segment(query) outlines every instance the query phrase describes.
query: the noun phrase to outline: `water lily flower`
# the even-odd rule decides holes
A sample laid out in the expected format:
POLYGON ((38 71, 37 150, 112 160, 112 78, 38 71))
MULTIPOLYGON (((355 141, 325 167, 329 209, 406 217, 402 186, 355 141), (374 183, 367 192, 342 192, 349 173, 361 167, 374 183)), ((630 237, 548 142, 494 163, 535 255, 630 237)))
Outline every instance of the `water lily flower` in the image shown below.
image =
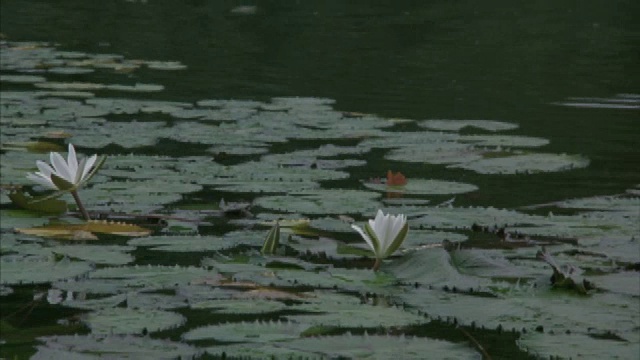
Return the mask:
POLYGON ((104 156, 97 164, 97 154, 88 158, 84 158, 79 162, 73 145, 69 143, 67 161, 58 152, 51 152, 50 157, 51 165, 39 160, 35 162, 40 172, 28 173, 27 178, 49 189, 57 190, 61 193, 68 191, 73 195, 80 211, 87 220, 89 219, 88 215, 77 194, 77 190, 92 177, 105 160, 104 156))
POLYGON ((58 152, 50 152, 50 159, 52 166, 40 160, 35 163, 40 171, 35 173, 28 173, 27 178, 47 188, 54 190, 68 190, 72 188, 77 188, 88 180, 89 171, 95 163, 98 155, 94 155, 89 158, 83 158, 79 164, 74 146, 69 143, 68 150, 68 156, 66 161, 58 152))
POLYGON ((369 220, 363 229, 356 225, 352 225, 352 228, 360 234, 373 251, 376 257, 376 261, 372 270, 377 271, 383 259, 390 255, 398 249, 406 237, 408 230, 407 217, 403 214, 397 215, 385 214, 379 209, 374 220, 369 220))

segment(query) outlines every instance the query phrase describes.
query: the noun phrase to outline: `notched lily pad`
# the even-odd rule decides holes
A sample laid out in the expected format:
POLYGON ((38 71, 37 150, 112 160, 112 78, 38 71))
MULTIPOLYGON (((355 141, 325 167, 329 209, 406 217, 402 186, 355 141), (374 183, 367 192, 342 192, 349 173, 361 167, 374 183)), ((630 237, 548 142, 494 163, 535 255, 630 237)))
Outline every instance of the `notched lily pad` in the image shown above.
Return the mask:
POLYGON ((32 359, 93 359, 97 357, 131 358, 148 360, 157 359, 191 358, 198 355, 201 351, 194 347, 187 344, 167 340, 153 339, 147 336, 117 335, 93 335, 77 335, 42 337, 37 340, 45 343, 37 347, 37 352, 32 359))
POLYGON ((384 183, 367 182, 363 182, 363 184, 366 188, 377 191, 391 193, 399 193, 409 195, 442 195, 466 193, 478 190, 478 187, 474 185, 452 181, 435 180, 427 179, 420 179, 410 178, 405 185, 388 185, 384 183))
POLYGON ((303 331, 307 329, 309 325, 303 323, 287 322, 277 321, 279 322, 252 322, 228 323, 216 325, 211 325, 194 329, 187 332, 183 335, 183 339, 190 341, 206 339, 214 339, 218 341, 231 342, 246 342, 259 343, 280 341, 298 338, 303 331))
POLYGON ((583 168, 589 166, 589 160, 585 157, 578 155, 556 154, 525 154, 501 157, 496 157, 486 158, 449 166, 453 168, 461 168, 474 171, 483 174, 509 174, 526 173, 555 172, 583 168))
POLYGON ((472 347, 458 343, 454 343, 441 340, 403 336, 375 335, 355 335, 348 334, 337 336, 310 337, 287 342, 281 345, 294 349, 298 349, 321 354, 330 358, 379 359, 425 359, 425 354, 428 359, 477 359, 481 356, 472 347))
POLYGON ((40 212, 57 214, 61 214, 67 211, 67 202, 53 198, 46 198, 47 196, 43 197, 43 200, 29 196, 26 196, 24 191, 22 189, 8 193, 8 197, 11 199, 12 203, 21 208, 33 211, 40 212))
POLYGON ((254 205, 273 210, 285 212, 305 214, 349 214, 370 213, 375 211, 379 205, 377 199, 380 195, 374 192, 354 190, 344 190, 335 189, 331 190, 302 191, 292 192, 283 196, 271 196, 261 197, 255 200, 254 205))
POLYGON ((60 260, 56 260, 53 256, 34 256, 12 255, 5 255, 0 258, 0 267, 2 270, 2 275, 0 279, 0 284, 12 285, 17 284, 32 284, 45 283, 58 280, 67 279, 71 279, 89 272, 94 269, 90 263, 83 261, 72 261, 66 257, 60 260))
POLYGON ((51 224, 35 228, 19 228, 15 229, 17 232, 30 235, 59 238, 70 240, 98 240, 93 233, 116 235, 121 236, 132 237, 145 236, 150 234, 151 230, 134 225, 124 223, 120 223, 90 220, 85 223, 77 224, 51 224))
POLYGON ((465 120, 435 119, 433 120, 427 120, 419 122, 418 125, 422 127, 434 130, 455 131, 459 131, 466 127, 472 127, 494 132, 501 131, 510 130, 518 128, 518 124, 492 120, 465 120))
POLYGON ((182 315, 172 312, 160 310, 121 308, 107 308, 91 312, 83 316, 82 321, 90 327, 93 334, 107 335, 112 334, 142 334, 145 332, 153 332, 176 327, 182 325, 186 320, 182 315))

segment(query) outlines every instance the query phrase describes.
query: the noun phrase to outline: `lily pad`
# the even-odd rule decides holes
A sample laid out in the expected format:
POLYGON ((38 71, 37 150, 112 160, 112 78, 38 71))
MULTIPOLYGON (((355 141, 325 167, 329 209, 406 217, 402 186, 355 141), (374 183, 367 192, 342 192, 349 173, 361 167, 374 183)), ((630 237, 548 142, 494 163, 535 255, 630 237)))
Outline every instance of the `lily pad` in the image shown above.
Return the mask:
POLYGON ((373 192, 354 190, 345 190, 334 189, 330 190, 304 191, 292 192, 282 196, 271 196, 261 197, 255 200, 254 205, 264 208, 284 212, 307 214, 348 214, 371 213, 377 209, 379 204, 377 200, 379 194, 373 192))
POLYGON ((364 359, 424 359, 426 353, 430 359, 477 359, 481 356, 472 347, 436 339, 399 336, 369 335, 354 335, 348 334, 339 336, 326 336, 305 338, 287 342, 281 345, 291 348, 322 354, 331 358, 342 357, 364 359))
POLYGON ((523 154, 511 156, 480 159, 450 166, 454 168, 461 168, 474 171, 483 174, 507 174, 528 173, 551 172, 564 171, 582 168, 589 166, 589 160, 582 156, 577 155, 555 154, 523 154))
POLYGON ((261 314, 281 311, 287 308, 287 306, 281 302, 270 300, 258 300, 254 299, 248 300, 234 299, 232 300, 207 300, 193 303, 189 306, 194 309, 212 309, 214 312, 224 314, 261 314))
POLYGON ((107 234, 133 237, 138 236, 142 236, 150 234, 151 230, 134 225, 123 223, 117 223, 102 221, 90 221, 79 224, 51 224, 35 228, 19 228, 15 229, 17 232, 30 235, 59 238, 71 240, 98 240, 90 235, 94 233, 107 234))
POLYGON ((106 268, 96 270, 88 276, 93 279, 120 279, 123 285, 133 288, 146 288, 147 290, 167 288, 172 288, 179 285, 184 285, 208 279, 215 279, 219 276, 216 272, 194 267, 166 266, 137 266, 106 268))
POLYGON ((205 326, 191 330, 183 334, 183 339, 190 341, 206 339, 214 339, 218 341, 229 342, 243 342, 260 343, 281 341, 285 340, 298 338, 303 331, 307 329, 310 325, 298 323, 277 321, 279 322, 254 322, 226 323, 222 324, 205 326))
POLYGON ((425 120, 418 123, 419 126, 434 130, 455 131, 459 131, 466 127, 472 127, 494 132, 500 131, 511 130, 518 128, 518 124, 492 120, 463 120, 435 119, 433 120, 425 120))
POLYGON ((470 192, 478 190, 478 187, 474 185, 452 181, 435 180, 425 179, 418 179, 410 178, 406 185, 397 185, 389 186, 383 183, 362 182, 366 188, 373 190, 390 193, 400 193, 408 195, 437 195, 458 194, 470 192))
POLYGON ((88 262, 80 261, 72 261, 67 258, 57 261, 53 257, 43 256, 33 256, 5 255, 0 258, 0 267, 2 270, 2 275, 0 283, 5 285, 46 283, 63 279, 70 279, 90 272, 93 268, 88 262))
POLYGON ((54 358, 77 359, 95 359, 107 357, 114 357, 126 359, 164 359, 187 358, 197 356, 201 351, 194 347, 183 343, 166 340, 152 339, 146 336, 118 335, 75 335, 43 337, 38 339, 45 344, 37 346, 38 351, 32 359, 50 359, 54 358))
MULTIPOLYGON (((531 354, 541 358, 550 358, 554 357, 565 358, 597 358, 620 359, 630 359, 635 358, 640 351, 640 342, 636 341, 631 342, 614 339, 599 338, 595 333, 592 337, 588 334, 544 333, 536 332, 530 332, 522 336, 518 341, 518 345, 522 348, 526 350, 531 354)), ((632 339, 635 335, 636 340, 640 334, 630 334, 632 339)))
POLYGON ((236 231, 230 232, 222 236, 178 235, 180 236, 156 236, 133 239, 128 242, 128 245, 150 247, 151 250, 173 252, 193 252, 212 251, 227 250, 241 245, 260 246, 264 237, 265 233, 260 231, 250 231, 236 231))
POLYGON ((82 317, 82 321, 88 325, 93 334, 107 335, 118 334, 143 334, 144 331, 153 332, 167 329, 177 327, 183 324, 186 320, 182 315, 172 312, 160 310, 146 309, 116 308, 107 308, 91 312, 82 317))

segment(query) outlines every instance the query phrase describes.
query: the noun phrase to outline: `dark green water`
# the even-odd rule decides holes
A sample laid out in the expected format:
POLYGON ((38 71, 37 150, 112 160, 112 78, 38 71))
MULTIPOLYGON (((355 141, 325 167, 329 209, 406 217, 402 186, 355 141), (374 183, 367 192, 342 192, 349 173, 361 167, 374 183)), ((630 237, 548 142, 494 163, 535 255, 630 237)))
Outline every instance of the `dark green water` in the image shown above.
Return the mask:
MULTIPOLYGON (((534 183, 526 177, 481 176, 460 171, 465 181, 479 185, 482 191, 473 198, 461 198, 461 203, 510 207, 577 197, 618 194, 640 183, 640 110, 634 109, 564 107, 554 104, 572 98, 610 98, 620 94, 640 94, 640 1, 531 2, 421 1, 372 2, 366 1, 182 1, 61 1, 1 0, 0 31, 8 41, 41 41, 57 43, 64 50, 119 54, 131 59, 179 61, 188 67, 180 73, 139 70, 130 81, 163 84, 166 90, 144 97, 192 102, 203 99, 267 99, 277 96, 325 97, 337 100, 336 109, 410 119, 488 119, 517 123, 521 127, 513 133, 550 139, 544 151, 586 155, 591 161, 589 168, 536 176, 534 183), (254 14, 237 14, 230 11, 238 5, 258 5, 254 14)), ((364 172, 362 179, 387 169, 384 163, 364 172)), ((37 311, 46 317, 46 308, 37 311)))
POLYGON ((550 105, 571 97, 609 97, 619 94, 640 92, 640 22, 640 4, 635 1, 515 4, 506 0, 487 4, 470 1, 395 2, 391 5, 379 2, 258 1, 256 14, 241 15, 230 12, 235 6, 248 4, 230 1, 140 2, 114 1, 101 2, 67 1, 59 2, 2 0, 1 31, 11 41, 50 41, 70 50, 121 54, 129 58, 181 61, 189 67, 178 76, 154 72, 137 74, 147 81, 164 84, 167 89, 156 96, 174 100, 227 99, 264 99, 274 96, 300 96, 336 98, 338 109, 405 118, 493 119, 519 123, 518 133, 551 139, 548 151, 584 154, 593 162, 588 169, 570 174, 549 175, 549 183, 534 184, 495 178, 498 189, 507 180, 514 193, 535 194, 536 199, 527 199, 521 203, 542 202, 556 198, 618 193, 640 182, 640 150, 634 145, 640 132, 638 110, 571 108, 550 105))

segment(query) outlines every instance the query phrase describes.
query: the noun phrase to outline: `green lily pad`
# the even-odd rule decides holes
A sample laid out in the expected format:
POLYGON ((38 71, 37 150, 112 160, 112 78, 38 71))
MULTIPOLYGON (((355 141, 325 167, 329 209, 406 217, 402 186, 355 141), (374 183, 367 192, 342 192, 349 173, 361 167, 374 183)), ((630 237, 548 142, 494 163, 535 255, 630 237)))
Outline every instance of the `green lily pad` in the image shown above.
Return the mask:
POLYGON ((281 311, 287 308, 287 306, 281 302, 269 300, 263 300, 259 299, 247 300, 236 299, 230 300, 218 300, 212 299, 191 303, 191 308, 196 309, 212 309, 215 313, 228 314, 261 314, 281 311))
MULTIPOLYGON (((363 304, 349 305, 344 303, 337 305, 334 303, 317 303, 312 307, 319 309, 320 313, 296 315, 288 315, 284 317, 290 320, 301 323, 311 324, 315 326, 354 327, 388 327, 403 326, 427 323, 429 320, 419 315, 404 311, 400 308, 395 307, 375 306, 363 304)), ((293 307, 300 309, 307 309, 307 305, 293 307)))
POLYGON ((507 174, 528 173, 551 172, 564 171, 582 168, 589 166, 589 160, 582 156, 577 155, 555 154, 524 154, 502 157, 488 158, 451 165, 452 168, 461 168, 474 171, 483 174, 507 174))
POLYGON ((141 334, 146 331, 153 332, 177 327, 183 324, 186 320, 182 315, 168 311, 147 309, 116 308, 107 308, 98 310, 88 313, 82 317, 82 321, 88 325, 93 334, 107 335, 114 334, 141 334))
MULTIPOLYGON (((64 306, 77 309, 92 310, 97 310, 109 308, 113 308, 127 304, 128 294, 120 294, 103 297, 93 297, 89 299, 85 298, 86 293, 80 292, 70 292, 76 298, 67 298, 60 303, 64 306)), ((51 291, 56 290, 61 291, 61 290, 54 287, 51 291)))
POLYGON ((425 120, 418 123, 419 126, 433 130, 454 131, 459 131, 466 127, 472 127, 494 132, 500 131, 511 130, 518 128, 517 124, 499 121, 489 120, 465 120, 435 119, 433 120, 425 120))
POLYGON ((378 208, 379 204, 377 200, 380 194, 373 192, 354 190, 345 190, 333 189, 331 190, 303 191, 295 192, 291 192, 283 196, 269 196, 261 197, 255 200, 254 205, 264 208, 284 212, 307 214, 349 214, 372 213, 378 208))
POLYGON ((503 135, 464 135, 459 137, 458 141, 464 143, 468 143, 478 147, 497 147, 497 153, 500 153, 501 148, 530 148, 541 147, 549 144, 549 140, 542 138, 531 137, 527 136, 503 135))
POLYGON ((46 283, 63 279, 70 279, 87 273, 92 270, 92 266, 88 262, 80 261, 72 261, 67 258, 57 261, 53 257, 45 256, 31 256, 9 255, 4 255, 0 257, 0 267, 2 270, 1 284, 9 285, 20 284, 31 284, 46 283))
POLYGON ((348 334, 337 336, 326 336, 303 338, 281 344, 288 348, 297 349, 322 354, 331 358, 341 357, 363 359, 424 359, 426 353, 429 359, 477 359, 481 356, 476 350, 469 346, 436 339, 399 336, 369 335, 355 335, 348 334))
POLYGON ((107 357, 138 359, 164 359, 187 358, 197 356, 201 351, 194 347, 187 344, 167 340, 153 339, 147 336, 117 335, 101 335, 92 334, 88 335, 75 335, 42 337, 38 339, 45 344, 37 346, 38 350, 33 359, 51 359, 55 358, 74 359, 95 359, 107 357))
POLYGON ((150 247, 150 250, 172 252, 193 252, 212 251, 227 250, 241 245, 260 246, 264 237, 265 233, 260 231, 234 231, 221 236, 180 235, 155 236, 133 239, 127 243, 131 246, 139 246, 150 247))
POLYGON ((131 288, 146 288, 147 290, 167 288, 173 288, 179 285, 186 285, 192 283, 196 283, 218 278, 218 272, 195 267, 165 266, 139 266, 135 266, 104 268, 96 270, 88 275, 92 279, 119 279, 124 286, 131 288))
POLYGON ((310 326, 302 323, 286 322, 277 321, 279 322, 253 322, 227 323, 215 325, 209 325, 191 330, 183 334, 183 339, 190 341, 208 339, 214 339, 218 341, 229 342, 243 342, 260 343, 281 341, 285 340, 298 338, 303 331, 310 326))
POLYGON ((4 83, 15 83, 22 84, 46 82, 46 78, 41 76, 31 75, 0 75, 0 81, 4 83))
POLYGON ((50 247, 42 247, 42 253, 47 253, 67 256, 68 257, 83 260, 94 264, 115 265, 124 265, 134 261, 135 258, 130 254, 126 253, 136 249, 132 247, 113 245, 73 245, 61 244, 61 245, 50 247))
POLYGON ((441 195, 466 193, 478 190, 477 186, 469 184, 451 181, 424 179, 416 179, 412 178, 408 180, 406 185, 389 186, 383 183, 362 182, 366 188, 377 191, 391 193, 400 193, 408 195, 441 195))
POLYGON ((255 358, 262 359, 266 358, 285 359, 313 359, 318 357, 318 353, 309 352, 302 350, 289 349, 282 347, 282 344, 273 345, 266 343, 252 343, 250 347, 243 343, 238 344, 222 345, 217 345, 205 348, 205 351, 209 354, 215 356, 222 356, 244 358, 255 358))
MULTIPOLYGON (((634 359, 640 351, 640 342, 636 341, 622 341, 614 338, 610 339, 599 337, 597 335, 564 333, 549 333, 531 332, 523 335, 518 341, 518 345, 531 354, 541 358, 550 358, 554 357, 563 358, 597 358, 620 359, 634 359)), ((638 338, 638 332, 634 334, 629 334, 631 338, 638 338)))

